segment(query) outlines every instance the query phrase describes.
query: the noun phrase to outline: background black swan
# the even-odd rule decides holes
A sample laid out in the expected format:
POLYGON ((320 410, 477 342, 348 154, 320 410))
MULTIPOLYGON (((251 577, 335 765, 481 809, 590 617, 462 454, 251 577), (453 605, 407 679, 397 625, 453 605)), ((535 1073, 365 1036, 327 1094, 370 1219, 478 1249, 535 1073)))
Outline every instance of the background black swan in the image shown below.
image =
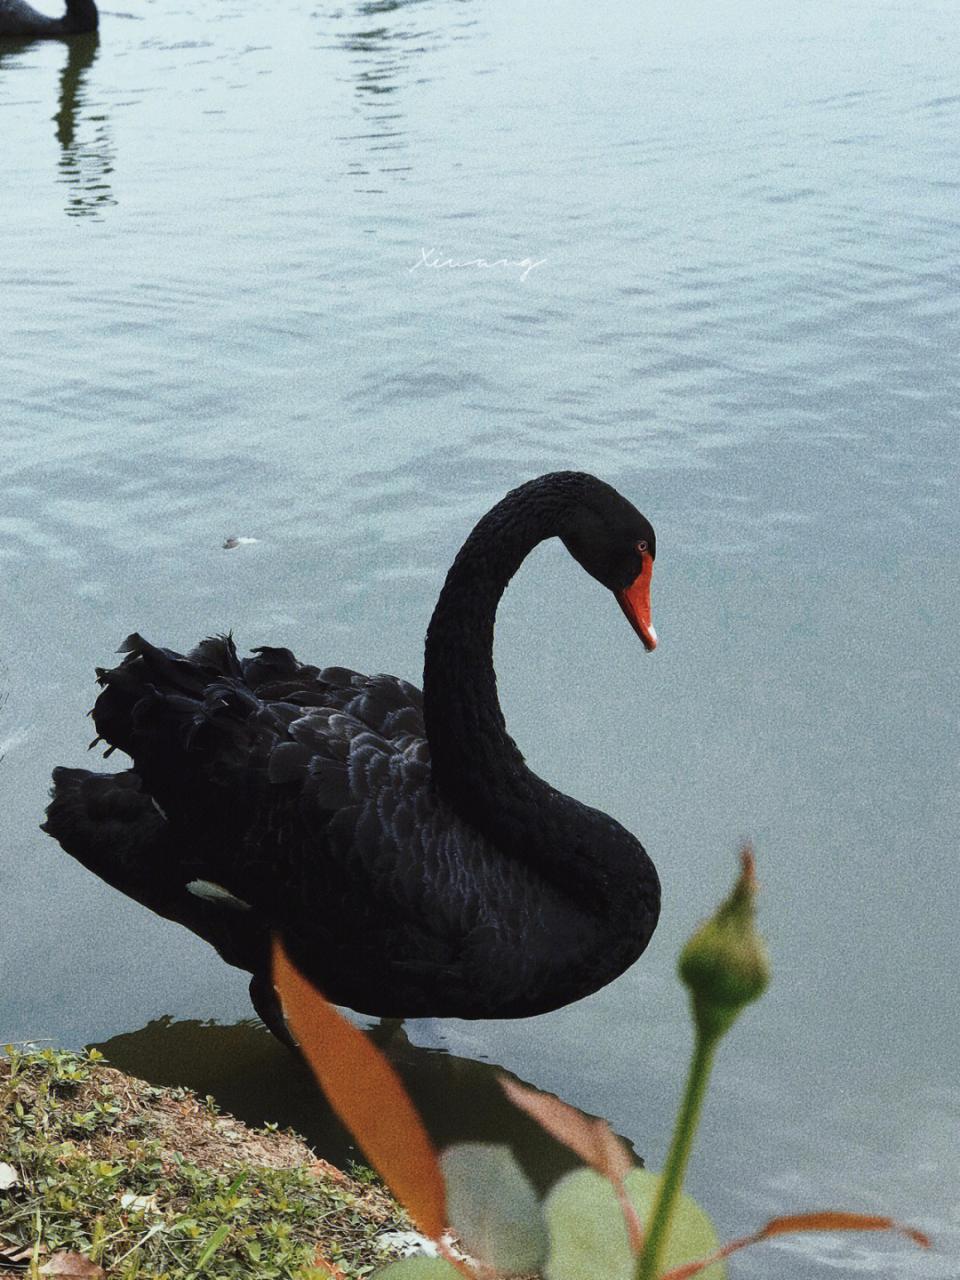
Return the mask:
POLYGON ((513 490, 478 522, 448 572, 426 636, 423 693, 397 677, 302 665, 285 649, 265 647, 240 661, 230 638, 207 639, 186 657, 130 636, 120 666, 97 674, 103 688, 93 712, 98 735, 133 758, 133 769, 112 776, 58 767, 45 828, 69 853, 117 889, 202 936, 230 963, 252 972, 251 997, 268 1027, 284 1034, 269 975, 270 931, 279 930, 292 957, 330 999, 364 1013, 386 1016, 519 1017, 554 1009, 601 988, 641 955, 658 921, 660 889, 656 870, 638 841, 613 819, 554 790, 530 770, 505 728, 492 661, 495 615, 503 590, 528 553, 542 540, 557 535, 580 565, 614 594, 648 650, 656 646, 648 602, 656 536, 646 518, 611 487, 587 474, 564 472, 541 477, 513 490))
POLYGON ((54 18, 42 14, 24 0, 0 0, 0 37, 31 38, 62 38, 94 31, 98 28, 98 12, 94 0, 66 0, 66 11, 60 18, 54 18))

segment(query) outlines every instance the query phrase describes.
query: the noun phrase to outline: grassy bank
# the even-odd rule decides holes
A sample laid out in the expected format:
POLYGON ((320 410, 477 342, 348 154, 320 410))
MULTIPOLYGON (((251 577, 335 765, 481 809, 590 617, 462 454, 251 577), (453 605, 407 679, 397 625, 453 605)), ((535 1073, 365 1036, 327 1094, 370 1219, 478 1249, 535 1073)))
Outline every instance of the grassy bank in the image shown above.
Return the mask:
POLYGON ((96 1052, 76 1054, 52 1049, 24 1052, 9 1047, 0 1060, 0 1277, 106 1274, 112 1280, 154 1280, 192 1277, 233 1280, 237 1277, 365 1276, 393 1254, 381 1235, 410 1225, 390 1197, 361 1170, 350 1176, 319 1160, 294 1133, 250 1128, 184 1089, 158 1088, 108 1067, 96 1052), (69 1271, 71 1254, 87 1259, 92 1269, 69 1271))

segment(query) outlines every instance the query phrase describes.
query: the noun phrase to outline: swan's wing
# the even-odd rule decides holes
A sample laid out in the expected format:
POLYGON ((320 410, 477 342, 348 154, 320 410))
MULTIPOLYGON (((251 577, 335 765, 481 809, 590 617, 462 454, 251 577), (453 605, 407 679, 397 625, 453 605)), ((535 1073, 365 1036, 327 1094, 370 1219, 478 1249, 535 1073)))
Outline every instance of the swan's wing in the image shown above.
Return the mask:
POLYGON ((320 669, 300 664, 288 650, 264 648, 241 662, 229 636, 206 640, 187 656, 153 646, 135 634, 124 643, 125 659, 115 669, 98 673, 103 690, 92 713, 100 736, 131 755, 144 786, 190 843, 210 849, 210 879, 257 871, 246 890, 270 898, 270 882, 278 877, 289 879, 306 843, 318 848, 328 823, 343 808, 363 804, 362 778, 369 759, 353 743, 364 735, 377 744, 376 759, 399 759, 400 782, 424 784, 429 776, 420 691, 405 681, 386 675, 369 677, 337 666, 320 669))
POLYGON ((534 994, 544 968, 534 940, 544 936, 553 915, 564 908, 524 864, 503 857, 472 827, 461 820, 432 788, 429 748, 421 733, 377 732, 374 723, 393 729, 408 718, 399 703, 404 691, 390 688, 388 677, 372 677, 359 698, 340 710, 310 709, 290 727, 290 740, 275 747, 269 765, 279 784, 296 788, 304 832, 323 830, 322 850, 298 858, 291 870, 292 896, 278 910, 283 936, 293 956, 335 1000, 361 1010, 388 1013, 383 1001, 388 995, 398 1013, 479 1015, 508 1009, 511 999, 534 994))

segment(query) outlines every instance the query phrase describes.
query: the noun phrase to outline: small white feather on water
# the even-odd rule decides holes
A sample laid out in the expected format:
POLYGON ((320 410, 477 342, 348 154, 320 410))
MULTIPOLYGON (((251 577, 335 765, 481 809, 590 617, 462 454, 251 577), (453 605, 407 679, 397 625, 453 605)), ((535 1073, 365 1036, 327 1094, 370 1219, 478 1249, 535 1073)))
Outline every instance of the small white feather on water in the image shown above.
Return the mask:
POLYGON ((17 729, 0 740, 0 757, 2 757, 28 740, 30 735, 28 729, 17 729))

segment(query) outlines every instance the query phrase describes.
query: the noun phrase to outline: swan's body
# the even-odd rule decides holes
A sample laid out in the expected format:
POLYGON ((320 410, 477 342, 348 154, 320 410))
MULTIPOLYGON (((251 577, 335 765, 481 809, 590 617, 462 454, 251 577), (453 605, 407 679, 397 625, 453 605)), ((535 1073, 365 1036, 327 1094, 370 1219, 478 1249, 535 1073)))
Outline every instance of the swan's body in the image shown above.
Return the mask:
POLYGON ((95 31, 98 25, 98 12, 94 0, 66 0, 65 13, 56 19, 42 14, 24 0, 0 0, 0 37, 31 39, 36 38, 63 38, 95 31))
POLYGON ((111 776, 58 768, 46 828, 76 858, 121 891, 206 938, 230 962, 254 973, 251 992, 259 1012, 275 1027, 269 982, 269 938, 277 930, 300 968, 335 1002, 381 1016, 511 1017, 540 1013, 578 999, 613 979, 641 955, 660 911, 658 875, 638 841, 614 820, 557 792, 530 771, 503 725, 492 662, 494 616, 503 589, 528 552, 542 539, 557 533, 584 567, 614 591, 649 649, 656 643, 649 621, 649 577, 655 550, 653 529, 633 507, 602 482, 578 473, 557 473, 514 490, 478 523, 448 574, 427 634, 423 694, 402 679, 301 665, 287 650, 267 648, 239 661, 229 639, 207 640, 186 658, 131 636, 121 665, 98 675, 104 687, 93 713, 99 735, 133 757, 133 770, 111 776))

